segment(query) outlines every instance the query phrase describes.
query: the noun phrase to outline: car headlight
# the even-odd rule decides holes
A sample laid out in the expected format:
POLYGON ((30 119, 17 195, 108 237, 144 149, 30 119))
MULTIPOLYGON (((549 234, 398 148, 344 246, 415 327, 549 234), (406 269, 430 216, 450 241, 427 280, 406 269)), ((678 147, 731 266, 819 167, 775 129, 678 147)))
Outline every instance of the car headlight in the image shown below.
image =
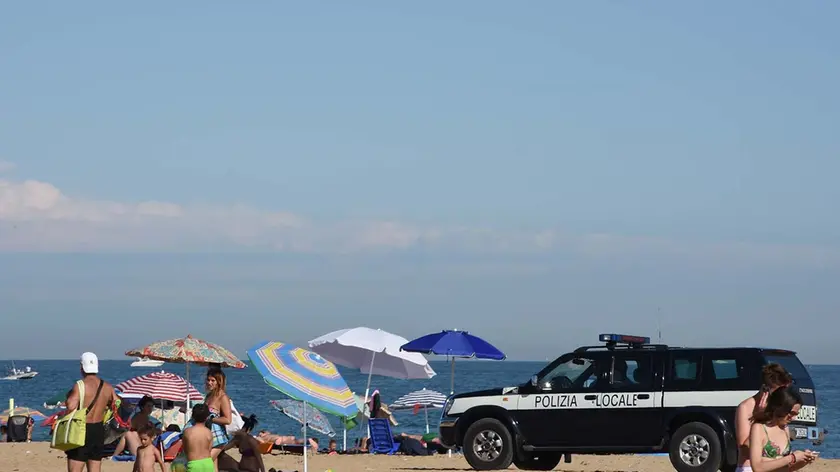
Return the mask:
POLYGON ((442 409, 441 418, 443 418, 447 416, 453 404, 453 397, 451 394, 446 400, 444 404, 442 409))

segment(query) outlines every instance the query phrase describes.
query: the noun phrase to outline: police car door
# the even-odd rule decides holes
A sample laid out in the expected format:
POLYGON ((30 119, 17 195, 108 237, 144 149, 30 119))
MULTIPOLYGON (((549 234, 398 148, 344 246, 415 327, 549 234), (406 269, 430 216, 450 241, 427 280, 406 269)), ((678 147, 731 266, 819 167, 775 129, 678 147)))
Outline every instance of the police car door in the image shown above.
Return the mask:
POLYGON ((527 444, 535 446, 564 446, 583 447, 595 445, 603 426, 603 417, 595 417, 591 402, 586 401, 584 397, 596 392, 600 383, 604 381, 610 358, 606 352, 584 352, 563 355, 537 374, 537 385, 532 385, 521 394, 518 400, 516 415, 518 423, 527 444))
POLYGON ((611 352, 611 364, 607 376, 606 386, 599 393, 585 397, 606 415, 607 428, 602 433, 603 440, 601 445, 620 448, 647 447, 657 445, 661 439, 663 412, 661 406, 661 389, 656 386, 661 385, 662 355, 650 351, 628 350, 611 352))

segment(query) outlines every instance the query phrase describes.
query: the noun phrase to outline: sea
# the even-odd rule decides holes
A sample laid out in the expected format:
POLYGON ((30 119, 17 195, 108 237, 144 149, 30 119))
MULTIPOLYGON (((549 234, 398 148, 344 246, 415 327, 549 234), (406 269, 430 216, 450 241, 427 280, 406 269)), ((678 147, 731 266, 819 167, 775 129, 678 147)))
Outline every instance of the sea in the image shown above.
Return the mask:
MULTIPOLYGON (((12 381, 0 380, 0 410, 8 409, 8 398, 14 398, 16 406, 31 407, 49 416, 53 411, 43 409, 43 403, 49 398, 68 390, 79 377, 79 365, 77 360, 14 360, 17 368, 31 367, 40 373, 34 379, 12 381)), ((266 384, 254 368, 240 369, 225 369, 228 385, 227 391, 239 411, 245 414, 255 414, 259 422, 257 429, 264 429, 280 434, 301 435, 301 425, 270 406, 268 401, 285 398, 283 394, 266 384)), ((456 393, 523 383, 544 366, 545 362, 519 362, 499 361, 456 361, 455 386, 456 393)), ((828 430, 825 442, 818 447, 805 444, 793 446, 819 450, 823 458, 840 458, 840 439, 833 434, 840 429, 840 365, 814 365, 808 367, 816 387, 819 426, 828 430)), ((389 404, 404 394, 424 388, 430 389, 447 394, 450 389, 450 364, 446 361, 430 361, 431 365, 438 375, 429 380, 403 380, 373 376, 370 390, 379 389, 383 403, 389 404)), ((157 370, 163 370, 185 376, 185 365, 168 363, 158 368, 136 368, 130 366, 131 360, 100 360, 101 376, 113 384, 157 370)), ((416 415, 411 411, 394 413, 399 425, 392 428, 395 433, 402 432, 417 434, 425 433, 425 416, 422 410, 416 415)), ((338 367, 350 389, 359 394, 364 394, 367 376, 359 372, 338 367)), ((191 366, 191 381, 198 390, 203 392, 204 367, 191 366)), ((331 423, 336 432, 334 437, 341 446, 343 436, 341 422, 333 417, 331 423)), ((48 428, 38 426, 32 435, 34 440, 48 440, 48 428)), ((437 430, 440 410, 429 410, 430 430, 437 430)), ((348 445, 363 434, 359 427, 347 432, 348 445)), ((321 444, 325 444, 327 437, 320 435, 321 444)), ((11 365, 11 361, 0 361, 0 365, 11 365)))

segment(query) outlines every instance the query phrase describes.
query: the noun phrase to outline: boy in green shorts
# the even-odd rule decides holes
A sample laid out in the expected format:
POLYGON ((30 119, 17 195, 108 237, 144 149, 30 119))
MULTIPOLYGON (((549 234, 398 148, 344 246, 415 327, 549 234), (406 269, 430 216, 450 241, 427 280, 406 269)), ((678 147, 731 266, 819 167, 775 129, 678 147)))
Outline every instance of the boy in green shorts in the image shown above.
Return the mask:
POLYGON ((185 429, 182 434, 182 439, 187 460, 187 472, 215 472, 215 468, 211 455, 211 450, 213 438, 211 430, 205 426, 205 422, 210 415, 210 411, 206 404, 201 403, 195 405, 192 410, 192 417, 196 424, 185 429))

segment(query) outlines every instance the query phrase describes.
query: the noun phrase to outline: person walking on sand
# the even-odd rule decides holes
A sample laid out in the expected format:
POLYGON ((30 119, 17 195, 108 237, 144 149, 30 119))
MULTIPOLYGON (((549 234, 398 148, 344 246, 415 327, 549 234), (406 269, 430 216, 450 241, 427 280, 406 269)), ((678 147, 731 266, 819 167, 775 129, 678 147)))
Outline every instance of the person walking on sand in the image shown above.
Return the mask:
POLYGON ((769 395, 779 388, 784 388, 792 384, 792 377, 783 366, 777 363, 771 363, 764 366, 762 370, 762 387, 756 394, 742 401, 736 409, 736 439, 738 447, 738 458, 736 472, 751 472, 750 463, 749 438, 752 424, 751 419, 756 413, 762 411, 766 406, 769 395))
POLYGON ((182 434, 182 439, 187 462, 186 472, 213 472, 217 469, 211 456, 211 452, 213 440, 213 432, 205 425, 210 417, 210 410, 206 404, 201 403, 195 405, 192 410, 192 418, 195 424, 186 428, 182 434))
POLYGON ((103 422, 106 409, 116 401, 116 395, 111 384, 98 377, 99 369, 97 356, 91 352, 86 352, 81 355, 80 363, 81 373, 85 391, 84 398, 80 398, 78 385, 74 385, 67 397, 65 405, 69 412, 81 408, 86 409, 86 419, 85 442, 83 446, 66 451, 68 472, 81 472, 86 466, 88 472, 99 472, 101 468, 101 461, 104 455, 105 426, 103 422))
POLYGON ((139 438, 139 446, 136 451, 136 458, 133 472, 154 472, 154 468, 155 464, 159 464, 162 472, 166 472, 164 461, 158 448, 152 445, 157 433, 155 426, 148 422, 136 430, 139 438))
POLYGON ((767 397, 766 406, 753 415, 749 438, 749 447, 750 469, 755 472, 772 472, 782 470, 798 470, 811 464, 818 458, 819 453, 808 450, 791 451, 790 437, 788 429, 788 425, 799 413, 802 404, 802 400, 797 391, 792 386, 777 389, 767 397))

